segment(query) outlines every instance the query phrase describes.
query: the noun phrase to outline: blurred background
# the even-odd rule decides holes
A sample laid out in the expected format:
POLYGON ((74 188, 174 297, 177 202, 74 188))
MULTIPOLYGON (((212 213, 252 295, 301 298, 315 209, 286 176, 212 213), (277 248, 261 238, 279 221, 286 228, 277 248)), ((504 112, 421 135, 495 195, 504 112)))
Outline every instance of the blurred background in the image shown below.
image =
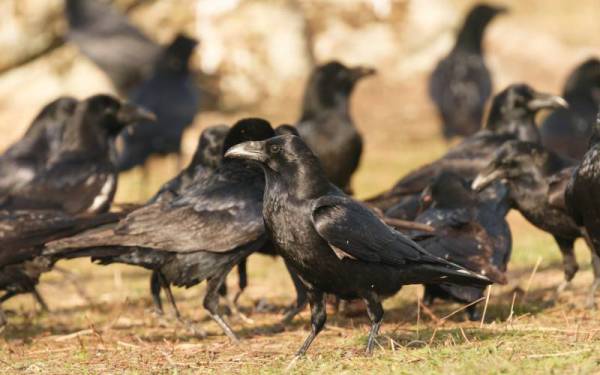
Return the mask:
MULTIPOLYGON (((263 116, 275 124, 285 122, 294 123, 298 119, 304 85, 312 67, 335 58, 347 64, 365 64, 377 68, 379 74, 359 84, 353 96, 352 113, 366 140, 366 150, 353 184, 358 197, 365 197, 388 187, 407 170, 442 153, 449 146, 440 136, 438 119, 427 95, 427 78, 436 63, 451 48, 465 13, 476 2, 468 0, 310 0, 113 0, 113 5, 154 41, 165 45, 180 31, 201 40, 191 61, 195 79, 202 89, 201 110, 184 138, 183 150, 188 159, 194 151, 198 134, 203 127, 219 123, 231 124, 242 116, 263 116)), ((63 0, 3 0, 0 4, 0 49, 0 109, 1 149, 18 139, 42 106, 60 95, 71 95, 81 98, 98 92, 117 93, 109 78, 64 37, 67 31, 63 0)), ((495 93, 511 82, 525 81, 537 89, 559 94, 570 70, 587 58, 600 55, 600 4, 599 0, 563 1, 527 0, 507 0, 494 3, 508 6, 510 13, 493 21, 486 32, 484 43, 487 62, 492 74, 495 93)), ((137 169, 127 173, 121 178, 117 201, 139 201, 153 193, 158 185, 176 173, 176 163, 168 158, 154 158, 148 184, 137 169)))

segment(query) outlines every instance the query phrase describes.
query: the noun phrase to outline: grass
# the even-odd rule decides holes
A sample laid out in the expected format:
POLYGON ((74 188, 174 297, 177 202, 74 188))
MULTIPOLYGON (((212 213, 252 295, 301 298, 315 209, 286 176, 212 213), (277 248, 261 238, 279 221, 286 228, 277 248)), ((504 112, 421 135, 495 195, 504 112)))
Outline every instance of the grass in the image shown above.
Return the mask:
MULTIPOLYGON (((2 332, 0 340, 0 373, 88 374, 107 373, 145 374, 150 373, 172 374, 205 373, 278 374, 284 370, 309 331, 309 314, 306 310, 289 327, 279 325, 282 309, 293 300, 293 287, 280 260, 257 255, 251 258, 249 266, 250 284, 240 301, 243 311, 255 322, 250 324, 231 318, 232 327, 243 338, 239 345, 232 345, 200 307, 205 285, 189 289, 176 289, 175 294, 183 315, 195 326, 207 330, 208 336, 202 339, 173 319, 169 310, 164 318, 153 316, 148 290, 149 272, 122 265, 96 266, 85 260, 62 262, 57 265, 72 275, 54 271, 44 276, 39 288, 51 307, 51 313, 40 313, 30 296, 20 296, 7 303, 10 325, 2 332), (270 312, 259 312, 256 307, 262 300, 274 307, 270 312)), ((510 213, 514 242, 513 256, 509 268, 509 285, 492 287, 484 324, 465 321, 463 313, 457 313, 441 324, 424 313, 418 315, 417 300, 423 290, 418 286, 407 287, 385 302, 386 313, 377 349, 371 358, 363 354, 368 330, 368 320, 364 314, 347 315, 330 313, 327 327, 314 343, 306 357, 295 363, 292 372, 301 374, 318 373, 361 374, 365 373, 428 374, 486 373, 499 374, 598 373, 600 359, 599 312, 584 309, 585 294, 592 279, 587 249, 580 243, 577 248, 581 269, 572 287, 554 301, 554 290, 562 279, 560 254, 551 237, 534 228, 516 213, 510 213)), ((367 138, 363 162, 354 182, 359 197, 367 197, 390 185, 406 171, 440 155, 447 146, 437 137, 436 122, 424 97, 421 77, 400 85, 387 84, 381 78, 361 85, 354 102, 354 113, 367 138), (402 108, 377 98, 413 99, 410 118, 402 108)), ((139 170, 123 175, 117 201, 141 200, 175 172, 172 160, 151 162, 149 179, 144 182, 139 170)), ((223 115, 210 113, 200 117, 198 125, 186 138, 186 145, 193 147, 199 129, 212 123, 227 122, 252 113, 223 115)), ((292 120, 295 116, 280 109, 286 106, 272 106, 251 114, 267 116, 275 123, 292 120)), ((431 311, 440 319, 460 308, 457 304, 437 303, 431 311)), ((230 275, 228 283, 235 291, 236 275, 230 275)))

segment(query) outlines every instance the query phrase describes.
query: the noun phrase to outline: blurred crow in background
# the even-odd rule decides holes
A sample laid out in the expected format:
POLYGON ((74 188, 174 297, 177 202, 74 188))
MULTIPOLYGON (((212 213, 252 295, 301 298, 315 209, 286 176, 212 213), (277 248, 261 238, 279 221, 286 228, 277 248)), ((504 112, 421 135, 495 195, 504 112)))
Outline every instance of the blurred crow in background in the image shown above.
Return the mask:
MULTIPOLYGON (((231 340, 236 341, 237 337, 222 317, 218 307, 219 290, 231 268, 250 254, 266 245, 268 240, 264 227, 262 215, 262 204, 264 188, 264 176, 257 166, 242 160, 226 160, 212 173, 196 179, 192 185, 173 200, 151 203, 133 211, 118 223, 93 230, 74 237, 49 244, 45 253, 63 258, 90 257, 101 264, 122 263, 140 266, 156 272, 162 286, 166 288, 171 284, 188 287, 195 285, 207 279, 208 284, 203 306, 231 340)), ((273 136, 274 132, 269 123, 259 119, 246 119, 238 122, 227 135, 224 144, 224 150, 240 142, 251 140, 262 140, 273 136)))
MULTIPOLYGON (((452 172, 442 172, 421 195, 421 201, 425 210, 415 219, 418 222, 433 226, 436 234, 412 233, 410 237, 430 253, 490 278, 494 282, 504 284, 508 281, 505 274, 512 248, 512 236, 505 217, 510 208, 507 188, 499 182, 478 194, 473 192, 464 179, 452 172)), ((443 285, 426 285, 423 301, 428 306, 437 298, 469 304, 481 298, 485 289, 481 287, 464 286, 447 284, 443 285)), ((469 320, 477 320, 481 318, 476 303, 466 308, 469 320)))
POLYGON ((355 127, 349 111, 349 100, 355 85, 361 78, 375 74, 375 69, 364 67, 357 67, 349 68, 336 61, 332 61, 316 68, 311 75, 305 89, 302 114, 297 126, 298 131, 303 139, 320 159, 327 176, 334 184, 347 192, 351 191, 351 177, 358 167, 362 151, 362 137, 355 127))
MULTIPOLYGON (((565 207, 564 198, 566 188, 575 164, 573 160, 566 159, 546 149, 542 145, 526 142, 512 141, 507 143, 495 153, 488 166, 481 171, 472 184, 474 189, 480 190, 496 181, 504 181, 508 188, 513 208, 517 209, 531 224, 552 235, 558 245, 563 257, 565 280, 557 289, 557 293, 562 292, 569 284, 579 269, 574 252, 574 243, 576 239, 583 236, 582 230, 569 215, 565 207)), ((600 277, 600 262, 592 250, 592 263, 596 286, 600 277)), ((590 294, 593 302, 593 290, 590 294)))
POLYGON ((392 189, 368 200, 368 204, 385 212, 392 207, 402 204, 412 207, 408 212, 406 219, 413 219, 416 213, 414 201, 418 196, 432 181, 441 171, 451 171, 470 181, 488 164, 496 150, 506 142, 512 140, 518 140, 536 142, 540 141, 539 133, 535 121, 535 114, 542 109, 563 107, 567 105, 564 99, 558 96, 537 92, 527 85, 523 84, 513 84, 495 96, 492 105, 488 118, 486 127, 449 150, 443 157, 408 174, 395 184, 392 189))
POLYGON ((585 228, 584 233, 588 241, 588 245, 592 247, 594 272, 595 280, 588 301, 588 306, 594 306, 594 297, 595 291, 600 284, 600 110, 597 115, 597 119, 592 131, 589 148, 585 154, 579 166, 577 166, 568 182, 564 198, 567 209, 576 224, 585 228))
POLYGON ((274 246, 303 282, 311 307, 312 331, 296 355, 303 355, 326 322, 324 293, 332 294, 344 299, 362 298, 365 302, 372 325, 367 346, 367 353, 372 351, 383 315, 381 298, 394 295, 404 284, 454 282, 465 285, 482 286, 489 284, 491 280, 470 272, 456 265, 431 255, 411 240, 387 226, 368 209, 345 194, 328 180, 319 160, 298 136, 285 135, 258 142, 246 142, 230 148, 225 157, 260 162, 266 177, 263 212, 265 225, 274 246))
POLYGON ((174 153, 178 154, 178 166, 181 166, 181 142, 185 129, 191 125, 199 108, 199 91, 192 79, 189 68, 189 60, 197 43, 195 39, 182 35, 178 35, 156 60, 153 72, 149 78, 133 89, 129 98, 131 102, 147 108, 156 114, 157 123, 150 125, 142 123, 122 133, 123 148, 119 156, 118 166, 120 171, 125 171, 139 165, 143 165, 150 156, 156 154, 164 155, 174 153))
POLYGON ((429 80, 429 93, 437 108, 442 121, 443 134, 446 139, 456 136, 469 136, 477 132, 481 127, 486 102, 492 92, 492 81, 484 60, 482 42, 485 30, 488 24, 496 15, 506 12, 506 8, 482 4, 478 4, 470 10, 458 35, 454 47, 449 54, 438 63, 429 80))
POLYGON ((134 26, 130 24, 126 17, 106 3, 96 0, 66 0, 65 9, 69 26, 68 39, 77 45, 81 52, 90 59, 104 71, 121 94, 125 95, 150 75, 156 60, 160 55, 162 50, 161 46, 152 41, 134 26))
POLYGON ((117 175, 111 156, 112 143, 117 135, 127 126, 143 120, 151 120, 155 117, 149 112, 137 106, 124 103, 113 97, 106 95, 96 95, 79 102, 64 127, 60 144, 47 161, 44 169, 33 173, 29 170, 20 169, 16 171, 9 167, 2 174, 6 176, 23 175, 17 185, 0 195, 0 209, 53 209, 62 210, 70 214, 103 212, 109 208, 116 189, 117 175))
POLYGON ((541 132, 543 143, 547 148, 564 156, 580 160, 587 150, 597 111, 600 106, 600 61, 596 58, 591 58, 579 65, 570 75, 565 84, 563 91, 563 96, 569 104, 569 108, 560 108, 552 112, 542 123, 541 132))

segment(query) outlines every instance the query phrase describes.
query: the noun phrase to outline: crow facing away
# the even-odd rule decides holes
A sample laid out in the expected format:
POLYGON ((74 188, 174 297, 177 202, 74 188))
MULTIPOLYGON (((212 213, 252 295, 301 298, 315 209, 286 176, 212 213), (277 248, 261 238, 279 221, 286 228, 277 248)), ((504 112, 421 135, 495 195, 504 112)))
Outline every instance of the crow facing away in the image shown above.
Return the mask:
POLYGON ((590 58, 577 67, 569 76, 563 90, 563 96, 569 104, 569 108, 561 108, 554 111, 543 121, 541 128, 543 143, 547 148, 564 156, 580 160, 587 150, 597 111, 600 106, 600 61, 596 58, 590 58))
MULTIPOLYGON (((482 189, 495 181, 504 181, 508 188, 512 207, 518 210, 530 223, 553 236, 558 245, 563 257, 565 281, 558 286, 557 294, 567 287, 579 269, 574 252, 574 243, 577 238, 585 236, 580 227, 569 215, 564 204, 565 190, 574 166, 574 161, 565 159, 537 144, 525 142, 511 141, 498 150, 487 167, 482 170, 473 183, 473 189, 482 189)), ((600 276, 600 261, 592 250, 592 266, 594 270, 594 286, 598 284, 600 276)), ((588 304, 593 303, 594 287, 589 294, 588 304)))
POLYGON ((327 176, 335 185, 347 191, 351 191, 350 183, 352 175, 358 167, 362 151, 362 137, 355 127, 349 111, 349 100, 355 85, 360 79, 375 74, 375 69, 360 66, 350 68, 336 61, 332 61, 316 68, 311 75, 305 88, 304 99, 301 118, 296 126, 300 135, 319 158, 327 176))
MULTIPOLYGON (((63 258, 90 257, 102 264, 123 263, 140 266, 157 272, 162 286, 174 285, 190 287, 207 279, 208 285, 203 304, 211 317, 215 320, 230 339, 236 341, 237 337, 222 317, 218 307, 218 291, 230 269, 251 253, 262 248, 267 242, 262 216, 262 203, 264 187, 264 176, 258 168, 245 161, 235 160, 226 160, 211 174, 197 180, 173 200, 151 203, 133 211, 117 223, 90 231, 74 237, 49 244, 45 253, 63 258)), ((269 123, 259 119, 245 119, 237 123, 228 134, 224 144, 225 148, 246 140, 262 140, 273 136, 274 132, 269 123)))
POLYGON ((588 245, 592 247, 593 251, 593 262, 595 279, 592 288, 589 304, 593 305, 593 299, 595 291, 600 284, 600 165, 600 111, 591 134, 589 149, 585 154, 579 166, 577 166, 568 183, 564 197, 566 206, 569 213, 574 220, 576 224, 585 228, 584 234, 588 240, 588 245))
POLYGON ((68 39, 77 45, 81 52, 102 69, 108 76, 114 85, 121 94, 125 95, 151 74, 155 61, 161 53, 162 48, 147 37, 138 29, 129 23, 127 18, 109 5, 97 0, 65 0, 65 11, 69 26, 68 39))
POLYGON ((435 68, 429 80, 429 94, 436 106, 442 121, 443 134, 445 138, 451 138, 455 136, 469 136, 477 132, 481 127, 486 102, 492 92, 492 82, 489 71, 484 61, 482 42, 485 30, 490 21, 497 15, 506 12, 507 8, 482 4, 478 4, 470 10, 458 35, 454 47, 449 54, 440 61, 435 68))
MULTIPOLYGON (((487 165, 496 150, 509 140, 517 140, 539 142, 539 135, 535 121, 535 116, 541 109, 563 107, 567 105, 564 99, 558 96, 539 92, 524 84, 512 84, 494 97, 486 127, 449 150, 446 154, 437 160, 411 172, 401 179, 388 191, 367 200, 368 204, 385 212, 398 204, 406 204, 413 200, 418 199, 418 195, 428 186, 437 175, 443 171, 453 172, 470 181, 487 165)), ((412 216, 405 219, 415 219, 412 216)), ((411 210, 414 216, 415 210, 411 210)))
POLYGON ((380 326, 383 314, 381 298, 393 295, 404 285, 418 283, 456 283, 475 286, 483 286, 491 283, 489 279, 475 274, 449 262, 431 255, 405 236, 387 226, 371 211, 345 194, 328 180, 317 158, 299 136, 285 135, 272 138, 265 141, 246 142, 233 147, 226 152, 226 157, 259 162, 264 171, 266 179, 263 213, 266 228, 275 247, 305 286, 311 307, 312 331, 296 355, 303 355, 326 322, 324 293, 332 294, 344 299, 364 299, 372 325, 366 351, 371 352, 380 326))
MULTIPOLYGON (((196 40, 183 35, 178 35, 170 45, 157 57, 153 72, 148 78, 133 89, 129 98, 131 102, 142 106, 155 113, 157 120, 156 124, 141 123, 127 131, 122 132, 123 148, 119 156, 118 166, 120 171, 126 171, 139 165, 143 165, 150 156, 156 154, 163 155, 175 153, 181 158, 181 142, 185 129, 191 125, 199 108, 199 91, 192 79, 189 68, 189 60, 197 44, 196 40)), ((177 164, 182 164, 180 158, 177 164)))

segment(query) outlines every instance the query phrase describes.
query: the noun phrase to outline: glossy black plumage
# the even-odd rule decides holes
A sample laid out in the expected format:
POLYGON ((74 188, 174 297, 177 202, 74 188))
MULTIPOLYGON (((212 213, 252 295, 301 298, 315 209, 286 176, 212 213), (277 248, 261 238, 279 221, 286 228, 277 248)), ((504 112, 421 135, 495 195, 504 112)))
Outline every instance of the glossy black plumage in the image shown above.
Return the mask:
POLYGON ((134 26, 130 24, 127 18, 109 5, 98 0, 65 0, 65 11, 69 26, 68 39, 77 45, 81 52, 90 59, 106 73, 120 93, 126 94, 150 75, 155 62, 162 50, 161 46, 152 41, 134 26))
POLYGON ((600 106, 600 61, 596 58, 591 58, 579 65, 569 76, 563 89, 563 96, 569 104, 569 108, 563 108, 553 111, 543 122, 540 130, 544 144, 547 148, 564 156, 580 160, 587 150, 597 111, 600 106))
MULTIPOLYGON (((117 176, 110 154, 112 142, 123 128, 141 120, 152 118, 151 113, 133 105, 121 103, 118 99, 105 95, 96 95, 79 102, 64 125, 60 142, 49 156, 43 168, 29 174, 17 186, 2 193, 0 204, 0 209, 57 209, 73 214, 85 212, 101 212, 108 209, 116 188, 117 176)), ((16 173, 9 170, 8 173, 16 173)))
MULTIPOLYGON (((581 229, 569 215, 563 205, 555 203, 558 197, 564 194, 569 176, 575 164, 573 160, 565 159, 537 144, 525 142, 510 141, 497 151, 487 167, 481 171, 473 183, 473 189, 481 189, 495 181, 503 180, 509 189, 512 207, 518 210, 530 223, 552 235, 559 246, 563 257, 565 281, 559 288, 559 292, 572 280, 578 269, 573 247, 576 239, 583 236, 581 229)), ((596 277, 600 275, 600 265, 593 255, 593 266, 596 277)))
MULTIPOLYGON (((505 273, 512 249, 512 236, 505 217, 510 207, 507 188, 499 182, 478 194, 472 191, 465 180, 459 176, 451 173, 441 173, 423 193, 421 199, 426 209, 418 215, 415 221, 433 226, 435 230, 435 235, 413 232, 412 238, 427 251, 434 255, 460 265, 472 271, 486 276, 496 283, 506 284, 507 280, 505 273)), ((455 285, 431 285, 425 284, 424 302, 429 305, 437 298, 446 299, 469 304, 483 297, 484 288, 455 285)), ((470 320, 481 319, 475 304, 466 308, 470 320)))
MULTIPOLYGON (((593 247, 593 253, 597 256, 592 260, 600 264, 600 150, 600 113, 599 111, 591 136, 589 148, 585 154, 579 166, 576 167, 568 184, 565 195, 565 202, 568 212, 574 220, 576 224, 585 228, 585 234, 589 242, 589 245, 593 247)), ((594 271, 595 279, 592 294, 600 284, 600 265, 595 264, 594 271)))
POLYGON ((484 277, 480 277, 442 259, 432 256, 411 240, 387 226, 367 208, 345 194, 328 180, 317 158, 300 138, 292 135, 284 135, 260 142, 248 142, 232 147, 225 156, 257 161, 263 168, 266 178, 263 213, 267 231, 275 247, 292 269, 296 272, 306 288, 311 308, 312 332, 296 355, 303 355, 324 325, 326 318, 323 295, 327 293, 346 299, 361 298, 365 300, 372 327, 367 348, 370 353, 384 313, 379 298, 393 295, 405 284, 429 282, 455 282, 468 285, 487 285, 490 281, 484 277))
POLYGON ((321 161, 327 177, 338 187, 350 191, 350 184, 352 175, 358 167, 362 151, 362 137, 354 125, 349 111, 350 97, 355 85, 361 78, 374 74, 374 69, 363 67, 356 67, 350 68, 336 61, 332 61, 316 68, 311 75, 305 89, 302 115, 296 126, 300 135, 321 161))
MULTIPOLYGON (((267 241, 262 216, 262 202, 264 186, 264 177, 257 166, 238 160, 225 160, 213 173, 196 180, 175 199, 148 204, 135 210, 117 224, 48 245, 47 253, 67 258, 89 256, 103 264, 118 262, 141 266, 157 272, 163 283, 189 287, 206 280, 208 284, 204 305, 212 317, 232 340, 236 340, 235 335, 223 320, 218 309, 218 291, 230 269, 251 253, 263 247, 267 241)), ((223 147, 242 141, 266 139, 274 135, 274 131, 266 121, 258 119, 246 119, 237 123, 228 134, 223 147)))
POLYGON ((504 8, 479 3, 470 10, 457 36, 456 42, 451 52, 438 63, 429 80, 429 95, 436 105, 441 118, 444 137, 449 138, 456 136, 469 136, 475 133, 481 128, 484 110, 487 101, 492 92, 492 80, 483 55, 482 42, 485 30, 488 24, 497 14, 505 12, 504 8))
POLYGON ((565 101, 560 97, 548 94, 537 92, 527 85, 523 84, 513 84, 495 96, 491 108, 486 127, 449 150, 446 154, 437 160, 411 172, 401 179, 388 191, 367 200, 369 204, 385 212, 394 206, 404 201, 409 197, 415 198, 442 171, 453 172, 470 181, 488 164, 495 151, 507 141, 516 140, 539 142, 539 135, 535 121, 535 116, 538 111, 545 108, 555 108, 566 105, 565 101))
POLYGON ((191 125, 199 108, 199 91, 192 78, 189 68, 189 60, 198 42, 194 39, 179 34, 174 40, 161 54, 157 59, 152 73, 148 78, 135 87, 129 96, 129 100, 150 110, 156 115, 158 121, 154 124, 142 123, 122 133, 123 148, 119 156, 118 166, 120 171, 125 171, 144 163, 152 154, 164 155, 172 153, 181 154, 181 142, 185 129, 191 125))

